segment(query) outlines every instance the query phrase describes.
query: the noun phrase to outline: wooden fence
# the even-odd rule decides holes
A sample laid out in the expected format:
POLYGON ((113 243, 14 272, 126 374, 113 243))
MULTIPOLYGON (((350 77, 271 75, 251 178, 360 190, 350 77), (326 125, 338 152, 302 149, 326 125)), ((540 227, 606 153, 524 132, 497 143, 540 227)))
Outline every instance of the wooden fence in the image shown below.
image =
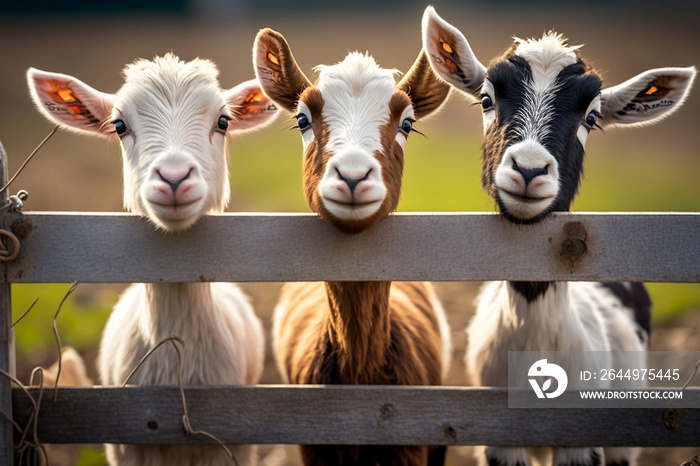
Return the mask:
MULTIPOLYGON (((71 213, 5 213, 0 219, 0 235, 10 253, 14 249, 9 232, 21 241, 18 258, 0 265, 0 369, 14 371, 10 295, 11 283, 236 281, 383 280, 479 281, 496 279, 700 282, 700 214, 643 213, 639 214, 558 214, 536 226, 513 226, 494 214, 398 214, 384 220, 371 231, 356 235, 340 234, 313 215, 296 214, 274 215, 234 214, 206 217, 183 235, 165 235, 140 218, 127 214, 71 213)), ((618 446, 691 446, 700 444, 700 409, 507 409, 507 390, 447 387, 328 386, 185 387, 192 425, 229 443, 372 444, 618 446)), ((60 388, 57 402, 44 395, 38 420, 38 438, 44 443, 101 443, 180 444, 207 442, 201 437, 185 437, 181 421, 182 407, 178 387, 131 387, 123 388, 60 388)), ((0 407, 22 425, 27 424, 28 397, 0 377, 0 407)), ((9 421, 0 419, 0 464, 12 464, 13 430, 9 421)), ((0 182, 6 179, 6 161, 0 145, 0 182)), ((687 389, 686 397, 700 402, 700 389, 687 389)))

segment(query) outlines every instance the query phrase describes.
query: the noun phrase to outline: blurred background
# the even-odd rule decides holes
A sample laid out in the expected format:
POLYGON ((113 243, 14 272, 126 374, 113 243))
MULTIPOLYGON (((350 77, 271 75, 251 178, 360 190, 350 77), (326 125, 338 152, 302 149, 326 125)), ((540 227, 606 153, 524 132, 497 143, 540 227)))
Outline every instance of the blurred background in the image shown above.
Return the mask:
MULTIPOLYGON (((11 174, 53 127, 32 106, 24 77, 28 67, 71 74, 103 92, 116 93, 122 82, 121 69, 136 58, 152 58, 170 51, 187 60, 199 57, 211 59, 219 66, 222 89, 254 77, 250 53, 255 34, 261 27, 271 27, 285 34, 302 69, 311 77, 313 65, 338 63, 349 51, 369 51, 383 67, 407 71, 420 50, 420 23, 425 1, 382 2, 359 0, 345 4, 315 0, 301 2, 234 0, 124 0, 117 2, 34 0, 30 2, 0 0, 0 139, 9 156, 11 174)), ((463 31, 480 60, 486 64, 510 45, 513 37, 538 37, 551 28, 568 36, 570 44, 585 44, 581 52, 602 72, 606 86, 615 85, 651 67, 700 65, 700 2, 671 0, 661 3, 649 1, 435 1, 438 13, 463 31)), ((639 129, 596 131, 588 140, 585 178, 573 211, 700 211, 700 89, 694 89, 684 107, 662 123, 639 129)), ((479 107, 454 94, 439 115, 415 125, 426 137, 412 136, 407 146, 405 179, 400 211, 494 211, 480 184, 481 115, 479 107)), ((118 140, 89 138, 59 130, 11 186, 11 194, 23 188, 30 192, 25 211, 121 211, 121 166, 118 140)), ((270 128, 230 140, 232 201, 228 211, 308 212, 301 190, 301 142, 288 115, 282 115, 270 128)), ((16 328, 18 375, 25 384, 33 367, 50 365, 57 358, 51 319, 69 285, 13 285, 13 312, 17 317, 38 297, 40 302, 16 328)), ((655 305, 652 350, 700 350, 700 284, 649 284, 655 305)), ((75 347, 87 361, 90 377, 98 383, 93 360, 104 323, 124 284, 84 285, 70 297, 57 320, 63 344, 75 347)), ((463 359, 466 328, 480 283, 436 283, 436 287, 449 316, 455 348, 448 385, 466 385, 463 359)), ((102 465, 106 462, 99 446, 53 448, 52 464, 102 465)), ((243 284, 267 330, 280 284, 243 284)), ((700 448, 646 450, 642 465, 677 465, 700 452, 700 448)), ((260 449, 264 465, 299 465, 295 447, 265 446, 260 449)), ((447 464, 474 464, 472 448, 451 448, 447 464)), ((262 383, 280 383, 268 343, 268 357, 262 383)))

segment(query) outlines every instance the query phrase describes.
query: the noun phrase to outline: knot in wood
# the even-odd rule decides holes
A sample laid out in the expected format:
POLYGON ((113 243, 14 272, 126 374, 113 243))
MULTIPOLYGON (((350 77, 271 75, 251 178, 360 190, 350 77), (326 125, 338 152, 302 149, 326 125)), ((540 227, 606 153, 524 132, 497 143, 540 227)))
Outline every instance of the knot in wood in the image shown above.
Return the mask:
POLYGON ((443 431, 446 437, 447 438, 452 441, 456 441, 457 439, 457 433, 455 428, 449 424, 445 424, 443 427, 443 431))
POLYGON ((569 263, 569 265, 574 266, 584 256, 588 249, 587 242, 588 234, 582 222, 567 222, 563 228, 565 237, 561 245, 560 253, 562 258, 569 263))
POLYGON ((670 432, 676 432, 680 428, 682 417, 680 411, 677 409, 665 409, 663 416, 664 425, 670 432))
POLYGON ((383 405, 382 405, 380 409, 381 417, 382 419, 386 420, 390 419, 394 417, 394 407, 391 403, 387 403, 383 405))
POLYGON ((587 249, 587 245, 584 239, 577 237, 571 237, 565 239, 562 243, 561 249, 561 253, 562 257, 568 260, 573 262, 577 261, 586 253, 587 249))

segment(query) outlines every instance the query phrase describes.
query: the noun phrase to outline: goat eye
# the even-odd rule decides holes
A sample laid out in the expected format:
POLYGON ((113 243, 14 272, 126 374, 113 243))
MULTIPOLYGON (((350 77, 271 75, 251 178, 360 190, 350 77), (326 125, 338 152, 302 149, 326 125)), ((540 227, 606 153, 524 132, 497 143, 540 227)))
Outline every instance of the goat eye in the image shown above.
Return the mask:
POLYGON ((298 114, 296 117, 299 130, 303 133, 304 132, 308 129, 310 128, 310 123, 308 117, 304 114, 298 114))
POLYGON ((114 126, 115 131, 120 138, 124 136, 127 132, 127 126, 122 120, 118 119, 112 122, 114 126))
POLYGON ((413 120, 412 120, 408 118, 404 119, 401 125, 401 129, 405 134, 409 134, 412 130, 413 120))
POLYGON ((588 126, 592 128, 593 127, 595 126, 597 119, 597 115, 594 113, 596 112, 590 112, 587 116, 585 121, 588 126))
POLYGON ((226 132, 228 128, 228 123, 229 119, 227 116, 221 115, 223 116, 220 116, 217 122, 217 129, 221 131, 222 132, 226 132))
POLYGON ((481 100, 481 104, 484 111, 490 109, 493 105, 492 99, 487 95, 483 95, 481 100))

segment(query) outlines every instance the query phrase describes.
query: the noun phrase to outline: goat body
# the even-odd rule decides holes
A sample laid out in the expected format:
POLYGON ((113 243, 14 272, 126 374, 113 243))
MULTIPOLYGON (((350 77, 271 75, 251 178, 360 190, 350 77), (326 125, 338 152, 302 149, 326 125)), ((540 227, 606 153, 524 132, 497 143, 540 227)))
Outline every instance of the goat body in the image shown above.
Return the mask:
MULTIPOLYGON (((436 109, 447 96, 448 88, 433 75, 423 53, 401 82, 395 84, 393 71, 379 68, 370 56, 352 52, 338 65, 318 67, 319 79, 313 86, 299 69, 283 35, 265 28, 257 36, 253 52, 257 75, 265 92, 280 105, 296 115, 304 146, 304 193, 310 207, 326 222, 342 232, 354 234, 365 231, 396 209, 400 194, 403 169, 403 150, 413 122, 436 109)), ((293 283, 285 285, 274 315, 273 344, 279 366, 284 378, 293 383, 435 385, 440 383, 448 365, 451 345, 445 315, 428 283, 349 282, 293 283)), ((366 464, 371 465, 426 465, 429 460, 428 446, 333 446, 315 445, 302 447, 302 456, 306 465, 366 464)), ((443 448, 434 451, 431 464, 441 464, 443 448)))
MULTIPOLYGON (((633 125, 654 122, 669 115, 683 103, 695 75, 695 68, 666 68, 650 70, 614 87, 603 89, 601 76, 582 58, 578 47, 568 46, 564 37, 551 31, 538 40, 516 40, 512 47, 486 67, 477 59, 463 34, 428 6, 423 17, 423 43, 434 71, 470 99, 480 99, 483 112, 484 131, 482 184, 507 221, 516 224, 534 224, 545 220, 551 213, 568 211, 577 191, 583 171, 584 146, 591 131, 602 126, 633 125)), ((477 311, 468 329, 467 370, 474 385, 508 386, 508 351, 576 351, 564 365, 575 374, 575 365, 593 358, 601 359, 592 367, 626 368, 631 360, 614 361, 615 352, 626 351, 637 357, 638 367, 643 367, 648 338, 650 301, 642 284, 618 284, 510 281, 486 284, 476 302, 477 311)), ((637 451, 627 448, 605 449, 589 448, 554 448, 552 462, 556 466, 598 466, 604 459, 610 466, 635 464, 637 451)), ((526 466, 531 463, 524 448, 487 447, 486 459, 491 466, 526 466)), ((593 384, 605 388, 607 382, 596 380, 593 384)), ((575 388, 579 382, 570 378, 569 385, 575 388)))
MULTIPOLYGON (((262 93, 256 81, 252 80, 226 91, 219 89, 216 65, 206 60, 182 61, 172 54, 151 61, 140 60, 125 69, 126 82, 116 95, 102 93, 70 76, 29 69, 28 79, 35 102, 43 115, 65 127, 91 134, 119 136, 122 148, 125 208, 146 217, 166 234, 181 234, 204 214, 222 212, 229 196, 225 139, 227 132, 244 130, 269 122, 277 109, 262 93)), ((255 384, 262 373, 264 345, 262 327, 248 300, 233 283, 135 283, 123 293, 104 329, 98 359, 98 369, 104 385, 121 385, 149 350, 168 337, 177 335, 184 343, 181 365, 183 385, 255 384)), ((217 445, 167 446, 139 445, 107 445, 107 456, 111 465, 230 465, 229 456, 217 445)), ((173 385, 178 383, 178 355, 172 348, 164 347, 151 354, 130 381, 139 385, 173 385)), ((229 445, 239 465, 255 464, 256 456, 254 446, 229 445)))

